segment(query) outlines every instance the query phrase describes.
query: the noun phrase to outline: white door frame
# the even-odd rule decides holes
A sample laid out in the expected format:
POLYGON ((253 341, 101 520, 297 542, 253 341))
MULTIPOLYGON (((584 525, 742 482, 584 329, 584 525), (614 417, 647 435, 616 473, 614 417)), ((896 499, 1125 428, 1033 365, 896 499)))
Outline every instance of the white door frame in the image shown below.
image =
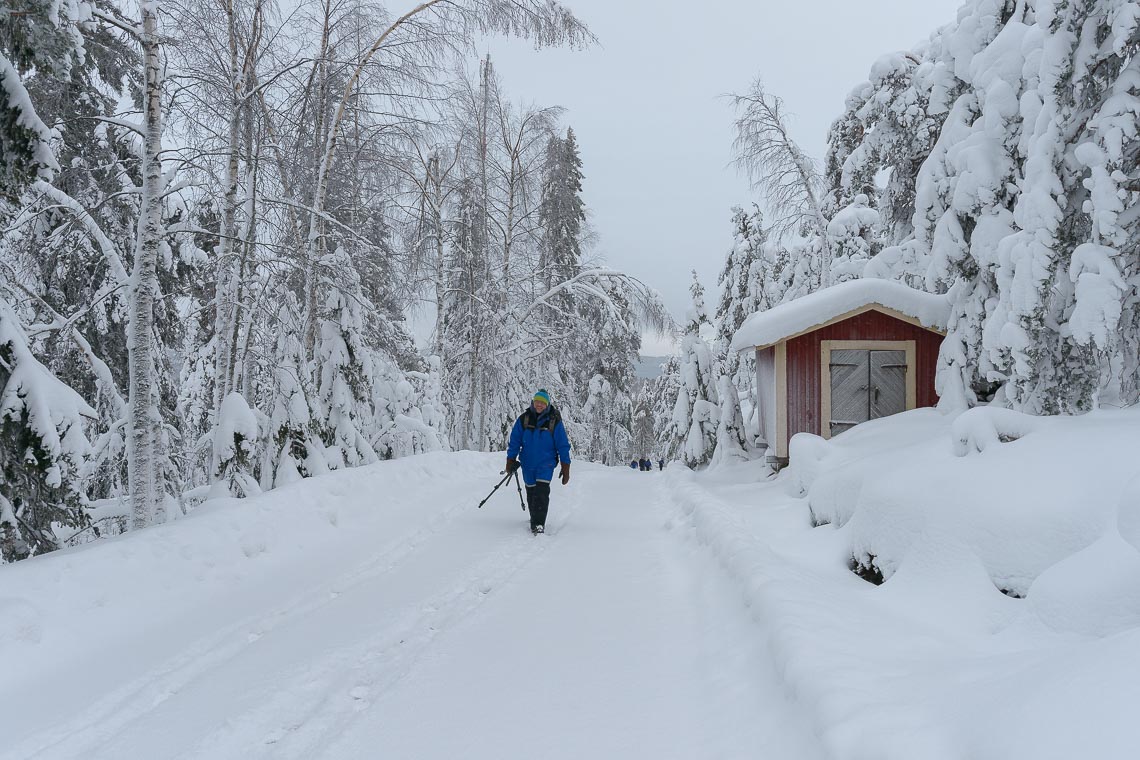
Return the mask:
POLYGON ((905 351, 906 359, 906 409, 911 410, 917 407, 917 376, 916 357, 917 353, 915 340, 888 341, 860 340, 822 340, 821 345, 820 370, 821 384, 821 397, 820 434, 825 439, 831 439, 830 420, 832 408, 830 363, 832 350, 858 349, 863 350, 886 350, 905 351))

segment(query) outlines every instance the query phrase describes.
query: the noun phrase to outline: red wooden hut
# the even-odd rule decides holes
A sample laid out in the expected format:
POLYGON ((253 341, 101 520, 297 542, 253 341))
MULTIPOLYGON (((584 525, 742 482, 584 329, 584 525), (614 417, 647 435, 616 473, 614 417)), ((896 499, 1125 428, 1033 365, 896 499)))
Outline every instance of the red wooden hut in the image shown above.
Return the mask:
POLYGON ((946 297, 918 291, 896 282, 862 278, 830 287, 749 317, 734 337, 732 349, 756 351, 756 397, 761 433, 769 445, 768 460, 778 465, 787 464, 789 440, 795 433, 808 432, 829 438, 866 421, 911 409, 936 405, 935 374, 939 350, 945 332, 949 309, 946 297))

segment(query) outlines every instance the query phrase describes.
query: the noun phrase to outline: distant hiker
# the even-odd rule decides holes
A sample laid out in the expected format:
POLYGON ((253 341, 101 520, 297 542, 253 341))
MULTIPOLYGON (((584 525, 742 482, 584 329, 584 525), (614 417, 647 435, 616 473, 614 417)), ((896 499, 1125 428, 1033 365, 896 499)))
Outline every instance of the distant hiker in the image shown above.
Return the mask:
POLYGON ((523 479, 525 485, 530 516, 531 530, 533 534, 543 533, 549 504, 550 484, 556 464, 561 463, 560 479, 564 486, 568 483, 570 475, 570 444, 558 409, 551 404, 548 392, 543 388, 535 393, 530 407, 518 417, 510 434, 507 452, 507 473, 521 466, 523 479))
POLYGON ((643 457, 640 461, 640 471, 646 471, 651 468, 649 468, 649 463, 647 459, 643 457))
POLYGON ((659 470, 663 471, 664 467, 665 461, 662 457, 658 462, 659 468, 659 470))
POLYGON ((631 460, 630 464, 630 468, 636 470, 638 466, 638 463, 636 459, 635 460, 631 460))

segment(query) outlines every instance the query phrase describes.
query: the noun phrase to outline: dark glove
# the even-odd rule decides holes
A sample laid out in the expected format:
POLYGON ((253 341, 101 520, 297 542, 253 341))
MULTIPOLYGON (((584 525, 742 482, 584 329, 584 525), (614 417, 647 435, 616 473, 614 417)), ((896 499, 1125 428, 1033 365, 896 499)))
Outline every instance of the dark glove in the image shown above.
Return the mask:
POLYGON ((564 461, 561 465, 561 481, 563 485, 568 484, 570 476, 570 464, 564 461))
POLYGON ((513 458, 508 458, 506 461, 506 471, 508 474, 513 472, 519 465, 517 459, 513 458))

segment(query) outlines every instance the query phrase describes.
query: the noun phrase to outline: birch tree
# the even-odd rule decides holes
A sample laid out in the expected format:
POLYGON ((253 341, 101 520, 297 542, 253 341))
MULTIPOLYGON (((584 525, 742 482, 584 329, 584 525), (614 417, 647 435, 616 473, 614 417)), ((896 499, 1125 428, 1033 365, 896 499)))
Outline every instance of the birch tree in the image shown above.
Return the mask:
POLYGON ((827 239, 828 220, 824 212, 822 178, 815 163, 790 136, 783 101, 766 90, 760 80, 755 80, 747 94, 734 96, 733 100, 739 114, 735 122, 735 161, 764 200, 773 237, 783 237, 798 233, 812 240, 805 252, 819 259, 819 279, 815 287, 826 287, 832 283, 830 273, 833 255, 827 239))

